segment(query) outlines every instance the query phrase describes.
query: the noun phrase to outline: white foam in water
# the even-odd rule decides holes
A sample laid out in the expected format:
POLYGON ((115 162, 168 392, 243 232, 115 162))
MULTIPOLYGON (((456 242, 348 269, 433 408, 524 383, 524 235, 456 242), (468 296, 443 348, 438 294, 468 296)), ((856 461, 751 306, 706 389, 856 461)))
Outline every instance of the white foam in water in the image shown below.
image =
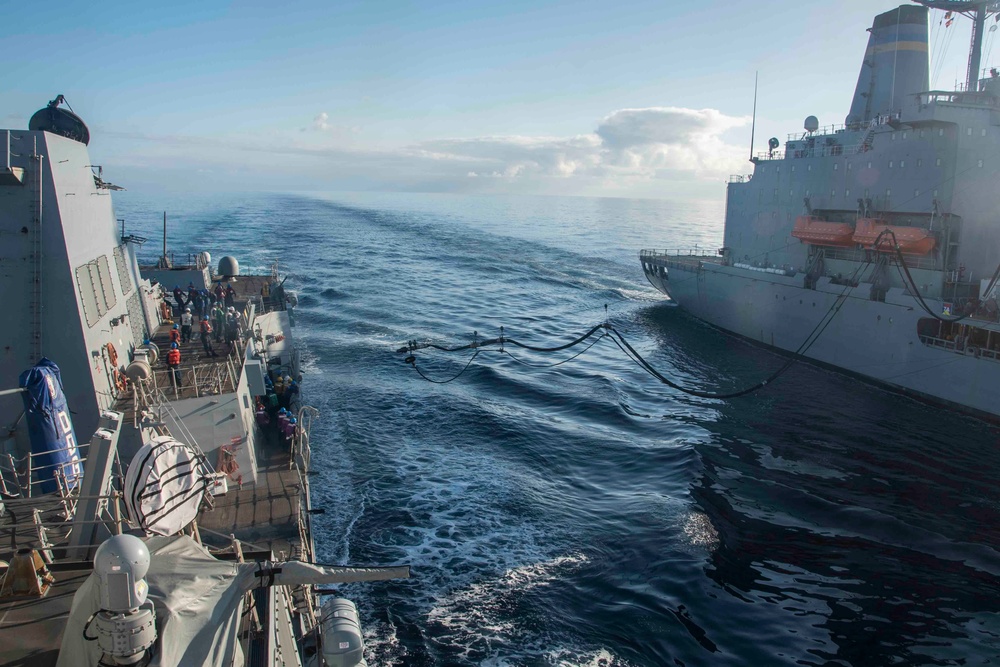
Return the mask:
POLYGON ((690 512, 683 521, 682 529, 684 534, 692 545, 704 547, 713 550, 719 545, 719 535, 707 514, 700 512, 690 512))
MULTIPOLYGON (((564 551, 566 539, 559 525, 543 525, 544 517, 519 516, 520 495, 531 490, 532 478, 489 450, 456 445, 450 447, 411 441, 400 443, 394 460, 398 462, 392 485, 384 485, 365 500, 373 506, 401 507, 413 520, 384 534, 387 544, 380 545, 414 568, 404 596, 405 604, 417 607, 417 624, 426 628, 425 643, 439 663, 524 664, 525 660, 556 665, 618 665, 624 663, 599 657, 610 653, 563 632, 548 630, 532 610, 532 592, 570 580, 574 572, 590 561, 584 554, 564 551)), ((366 656, 372 664, 406 663, 406 649, 399 640, 391 621, 366 622, 366 656)), ((362 613, 369 618, 380 615, 374 609, 362 613)), ((362 594, 356 597, 364 606, 369 597, 362 594)))

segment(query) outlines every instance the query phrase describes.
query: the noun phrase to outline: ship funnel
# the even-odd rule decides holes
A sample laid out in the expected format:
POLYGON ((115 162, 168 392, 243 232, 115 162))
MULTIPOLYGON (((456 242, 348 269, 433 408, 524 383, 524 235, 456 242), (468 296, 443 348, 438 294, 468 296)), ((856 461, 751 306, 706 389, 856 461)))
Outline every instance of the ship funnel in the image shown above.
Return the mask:
POLYGON ((928 9, 922 6, 904 5, 875 17, 868 44, 850 111, 846 121, 848 126, 856 126, 869 121, 879 115, 899 112, 907 104, 909 96, 929 90, 928 41, 928 9))

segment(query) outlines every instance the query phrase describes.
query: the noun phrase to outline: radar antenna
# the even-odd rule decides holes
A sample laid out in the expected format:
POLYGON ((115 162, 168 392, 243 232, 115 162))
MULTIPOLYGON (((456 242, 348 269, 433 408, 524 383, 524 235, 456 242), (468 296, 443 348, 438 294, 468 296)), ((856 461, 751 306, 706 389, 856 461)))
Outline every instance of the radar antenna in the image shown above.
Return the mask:
POLYGON ((983 37, 986 19, 990 16, 1000 14, 1000 1, 996 0, 912 0, 926 7, 959 13, 973 20, 973 25, 967 73, 966 90, 972 92, 978 92, 981 65, 983 37))

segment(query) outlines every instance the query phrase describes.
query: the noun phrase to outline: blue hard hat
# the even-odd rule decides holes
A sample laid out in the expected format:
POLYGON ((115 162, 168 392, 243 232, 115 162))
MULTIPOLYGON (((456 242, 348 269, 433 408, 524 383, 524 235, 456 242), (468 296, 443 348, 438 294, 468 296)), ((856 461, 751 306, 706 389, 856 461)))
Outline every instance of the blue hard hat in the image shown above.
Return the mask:
POLYGON ((179 343, 174 342, 170 344, 172 349, 176 349, 179 347, 178 344, 179 343))
POLYGON ((206 315, 201 318, 205 321, 208 321, 209 319, 210 318, 206 315))
POLYGON ((290 423, 294 424, 297 423, 297 419, 294 417, 293 416, 290 420, 290 423))
POLYGON ((179 327, 179 325, 178 324, 174 324, 173 327, 173 329, 178 329, 179 327))

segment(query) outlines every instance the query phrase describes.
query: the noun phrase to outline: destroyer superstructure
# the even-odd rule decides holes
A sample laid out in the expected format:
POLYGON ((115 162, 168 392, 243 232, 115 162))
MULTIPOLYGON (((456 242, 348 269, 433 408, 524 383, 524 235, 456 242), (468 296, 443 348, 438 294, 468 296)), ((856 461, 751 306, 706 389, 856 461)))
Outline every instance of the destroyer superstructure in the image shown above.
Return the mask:
POLYGON ((804 131, 790 136, 784 145, 772 138, 768 152, 752 157, 753 174, 729 179, 723 246, 712 256, 643 250, 639 256, 648 281, 700 319, 750 339, 937 401, 993 418, 1000 418, 1000 329, 996 297, 1000 263, 1000 75, 995 68, 980 73, 982 34, 1000 16, 998 3, 918 0, 920 5, 905 5, 875 17, 850 110, 844 125, 821 128, 815 116, 806 119, 804 131), (968 82, 957 91, 928 90, 928 7, 968 15, 974 23, 968 82))
POLYGON ((408 576, 407 568, 333 568, 315 565, 309 492, 310 426, 317 411, 301 403, 299 357, 292 331, 293 296, 275 270, 243 276, 234 257, 223 257, 215 272, 207 253, 197 253, 178 263, 166 251, 155 266, 139 266, 135 250, 145 239, 125 235, 114 214, 109 193, 118 189, 88 157, 89 130, 75 114, 61 107, 61 96, 33 116, 28 131, 0 130, 6 157, 0 172, 0 275, 5 295, 5 334, 0 362, 0 421, 5 427, 0 462, 0 649, 1 663, 40 665, 245 665, 364 664, 358 613, 349 600, 333 600, 323 621, 314 584, 408 576), (175 343, 175 324, 188 308, 208 314, 207 294, 218 287, 227 311, 225 340, 203 347, 198 334, 175 343), (163 284, 183 284, 188 300, 165 293, 163 284))

